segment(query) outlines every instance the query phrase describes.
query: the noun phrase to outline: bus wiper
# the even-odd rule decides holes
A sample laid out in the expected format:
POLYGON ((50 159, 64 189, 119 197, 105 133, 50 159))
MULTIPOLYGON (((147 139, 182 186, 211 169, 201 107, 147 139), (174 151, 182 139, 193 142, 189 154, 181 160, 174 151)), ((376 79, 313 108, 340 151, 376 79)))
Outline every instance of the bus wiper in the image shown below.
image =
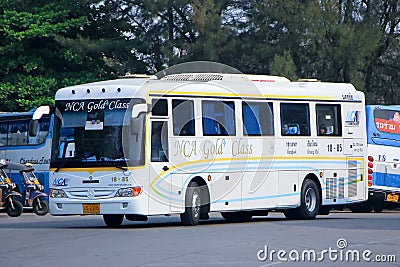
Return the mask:
POLYGON ((124 167, 116 165, 116 166, 113 167, 120 169, 124 171, 128 171, 128 168, 126 167, 124 167))
POLYGON ((55 173, 59 171, 59 170, 65 166, 66 162, 67 161, 63 161, 56 169, 54 172, 55 173))

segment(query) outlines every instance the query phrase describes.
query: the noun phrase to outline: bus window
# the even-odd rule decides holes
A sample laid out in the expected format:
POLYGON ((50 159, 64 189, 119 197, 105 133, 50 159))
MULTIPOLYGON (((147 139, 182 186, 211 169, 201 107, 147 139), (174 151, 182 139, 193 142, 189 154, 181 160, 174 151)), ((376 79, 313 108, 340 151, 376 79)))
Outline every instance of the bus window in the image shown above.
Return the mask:
POLYGON ((203 133, 204 136, 221 136, 236 135, 235 126, 235 118, 234 101, 217 101, 203 100, 202 103, 202 111, 203 133))
MULTIPOLYGON (((400 134, 400 118, 399 111, 394 109, 382 109, 376 108, 378 109, 374 109, 373 116, 376 129, 381 133, 400 134)), ((387 136, 386 138, 394 139, 393 138, 395 137, 391 136, 387 136)))
POLYGON ((0 147, 8 146, 7 145, 8 134, 7 127, 7 122, 0 122, 0 147))
POLYGON ((151 125, 151 161, 154 162, 167 162, 168 160, 168 129, 167 122, 165 121, 153 121, 151 125))
POLYGON ((329 135, 338 136, 342 136, 340 109, 340 105, 324 104, 316 104, 316 119, 318 132, 317 133, 318 136, 329 135))
POLYGON ((168 116, 168 109, 167 100, 165 99, 152 99, 152 115, 155 116, 168 116))
POLYGON ((20 120, 18 121, 13 121, 9 123, 9 132, 8 139, 9 145, 14 146, 20 146, 27 145, 28 143, 28 132, 29 124, 28 120, 20 120))
POLYGON ((308 136, 310 135, 309 109, 309 105, 300 103, 283 103, 280 105, 281 111, 281 136, 293 135, 308 136))
POLYGON ((180 100, 175 99, 172 100, 173 132, 174 136, 195 136, 195 130, 194 109, 194 105, 193 101, 189 100, 180 100))
POLYGON ((243 129, 243 134, 251 136, 265 136, 274 134, 273 120, 272 105, 271 103, 261 102, 243 102, 242 105, 243 129))

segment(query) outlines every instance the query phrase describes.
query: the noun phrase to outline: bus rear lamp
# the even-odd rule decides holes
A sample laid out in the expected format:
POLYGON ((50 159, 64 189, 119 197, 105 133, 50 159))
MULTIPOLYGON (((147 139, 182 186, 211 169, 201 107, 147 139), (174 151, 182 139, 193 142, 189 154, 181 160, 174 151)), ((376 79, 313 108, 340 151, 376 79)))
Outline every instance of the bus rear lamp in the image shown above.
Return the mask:
POLYGON ((373 172, 373 170, 369 168, 368 169, 368 174, 372 174, 373 172))
POLYGON ((368 156, 368 160, 369 162, 373 162, 374 160, 375 159, 371 156, 368 156))
POLYGON ((368 182, 368 187, 371 187, 372 185, 372 183, 370 182, 368 182))
POLYGON ((373 163, 372 162, 368 162, 368 168, 373 168, 373 163))
POLYGON ((115 195, 115 197, 135 197, 140 195, 142 191, 142 187, 131 187, 127 188, 120 188, 115 195))
POLYGON ((50 197, 53 198, 67 198, 67 196, 65 192, 63 191, 65 190, 60 189, 56 189, 50 188, 50 197))
POLYGON ((372 181, 372 175, 368 175, 368 181, 372 181))

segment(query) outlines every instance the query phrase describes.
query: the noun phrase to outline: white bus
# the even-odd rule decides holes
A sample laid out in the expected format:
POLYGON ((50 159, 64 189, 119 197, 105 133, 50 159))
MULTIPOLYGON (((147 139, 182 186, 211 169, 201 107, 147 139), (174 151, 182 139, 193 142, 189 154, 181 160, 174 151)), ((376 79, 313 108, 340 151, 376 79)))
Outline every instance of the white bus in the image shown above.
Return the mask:
POLYGON ((247 221, 253 216, 267 215, 268 211, 282 211, 288 219, 313 219, 319 213, 327 213, 330 207, 365 201, 367 197, 367 181, 365 107, 364 95, 350 84, 313 82, 291 82, 284 77, 210 73, 184 73, 168 75, 162 78, 130 78, 79 85, 61 89, 56 94, 52 153, 50 171, 50 211, 52 215, 97 214, 102 215, 106 225, 116 227, 123 222, 124 217, 128 220, 147 220, 147 216, 179 214, 184 225, 197 225, 200 219, 208 219, 210 212, 219 212, 226 220, 247 221))
MULTIPOLYGON (((26 112, 6 112, 0 113, 0 159, 4 159, 7 161, 17 162, 23 164, 30 163, 34 164, 35 173, 39 181, 45 188, 45 192, 49 194, 49 172, 51 148, 52 141, 51 136, 53 116, 50 114, 48 106, 43 106, 26 112), (33 130, 33 121, 36 122, 33 130)), ((9 174, 12 181, 18 186, 18 190, 23 192, 25 178, 18 172, 10 172, 9 174)))

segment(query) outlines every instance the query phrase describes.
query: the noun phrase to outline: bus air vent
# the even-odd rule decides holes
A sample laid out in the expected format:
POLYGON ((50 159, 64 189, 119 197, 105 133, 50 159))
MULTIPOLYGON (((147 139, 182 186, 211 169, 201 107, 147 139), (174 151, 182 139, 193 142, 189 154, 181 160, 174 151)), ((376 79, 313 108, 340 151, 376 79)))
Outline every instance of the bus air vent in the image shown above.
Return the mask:
POLYGON ((221 80, 223 79, 223 75, 210 73, 188 73, 184 74, 173 74, 163 77, 162 80, 179 81, 190 81, 205 82, 217 80, 221 80))

